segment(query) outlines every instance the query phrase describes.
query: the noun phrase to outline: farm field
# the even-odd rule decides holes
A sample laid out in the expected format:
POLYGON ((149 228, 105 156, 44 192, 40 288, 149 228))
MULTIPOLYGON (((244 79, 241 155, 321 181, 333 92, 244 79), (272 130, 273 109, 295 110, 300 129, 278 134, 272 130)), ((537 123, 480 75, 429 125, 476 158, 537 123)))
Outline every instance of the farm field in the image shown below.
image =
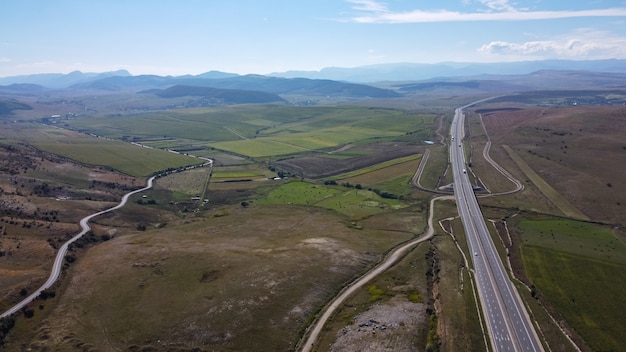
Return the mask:
POLYGON ((626 327, 623 321, 624 309, 626 302, 622 294, 626 280, 623 268, 626 263, 626 244, 616 236, 609 227, 596 224, 564 219, 534 219, 517 221, 517 230, 522 234, 521 253, 530 283, 535 286, 540 299, 548 304, 556 312, 557 316, 563 317, 578 335, 594 350, 617 350, 626 343, 621 333, 626 327))
POLYGON ((348 216, 353 219, 357 220, 388 211, 400 209, 409 206, 403 202, 395 199, 386 199, 369 190, 356 188, 348 189, 333 188, 305 182, 296 181, 287 183, 279 187, 272 191, 265 197, 255 200, 255 204, 287 204, 316 206, 332 210, 348 216))
POLYGON ((222 108, 205 108, 185 109, 141 115, 73 119, 65 122, 69 127, 113 138, 132 140, 154 146, 171 148, 210 147, 253 158, 292 154, 315 150, 332 148, 352 142, 376 138, 399 137, 409 133, 416 133, 426 138, 435 115, 430 114, 410 113, 400 110, 351 106, 323 107, 296 107, 277 105, 258 105, 254 106, 238 106, 222 108))
POLYGON ((24 141, 43 151, 55 154, 89 165, 106 166, 135 177, 142 177, 149 176, 157 172, 202 163, 199 159, 174 153, 167 152, 159 149, 144 148, 121 141, 106 139, 62 129, 47 127, 39 125, 27 124, 0 132, 0 136, 8 140, 19 140, 24 141))

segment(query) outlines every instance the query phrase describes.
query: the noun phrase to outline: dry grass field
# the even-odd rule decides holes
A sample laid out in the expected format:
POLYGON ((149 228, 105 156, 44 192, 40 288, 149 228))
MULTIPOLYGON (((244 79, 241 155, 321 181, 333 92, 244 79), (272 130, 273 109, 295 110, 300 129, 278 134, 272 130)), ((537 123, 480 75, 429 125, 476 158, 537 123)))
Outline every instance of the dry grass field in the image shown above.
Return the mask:
MULTIPOLYGON (((495 111, 483 115, 483 121, 495 145, 508 144, 543 179, 570 203, 592 220, 616 224, 625 224, 626 188, 626 107, 590 107, 544 108, 495 111)), ((526 179, 520 174, 521 180, 526 179)))
POLYGON ((78 221, 84 216, 117 204, 123 193, 143 185, 143 181, 99 167, 87 167, 57 156, 45 153, 23 144, 0 144, 0 258, 0 309, 4 309, 22 299, 26 292, 31 292, 44 282, 48 276, 56 250, 61 244, 79 231, 78 221))
MULTIPOLYGON (((28 348, 34 351, 73 351, 78 345, 87 350, 109 351, 151 348, 157 350, 231 350, 244 351, 291 350, 312 315, 343 284, 353 278, 378 259, 386 249, 411 237, 411 233, 381 231, 374 226, 365 226, 362 230, 351 229, 341 217, 325 210, 290 206, 252 206, 244 208, 238 205, 223 208, 209 216, 193 217, 168 223, 167 227, 121 236, 92 248, 72 269, 72 277, 56 306, 34 331, 16 330, 16 334, 30 335, 28 348)), ((29 329, 28 322, 22 328, 29 329)))

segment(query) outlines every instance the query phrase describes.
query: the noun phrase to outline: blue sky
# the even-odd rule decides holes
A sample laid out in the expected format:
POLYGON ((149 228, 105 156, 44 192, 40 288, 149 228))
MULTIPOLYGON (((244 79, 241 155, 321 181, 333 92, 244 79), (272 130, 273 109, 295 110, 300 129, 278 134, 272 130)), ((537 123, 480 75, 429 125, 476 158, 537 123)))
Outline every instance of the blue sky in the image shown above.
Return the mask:
POLYGON ((244 74, 280 72, 290 70, 318 70, 325 67, 351 67, 383 63, 492 62, 551 59, 585 60, 615 58, 626 59, 626 0, 604 0, 578 1, 548 0, 517 1, 509 0, 151 0, 1 0, 0 5, 0 77, 37 73, 82 71, 97 72, 126 69, 133 74, 150 74, 169 75, 196 74, 214 70, 244 74))

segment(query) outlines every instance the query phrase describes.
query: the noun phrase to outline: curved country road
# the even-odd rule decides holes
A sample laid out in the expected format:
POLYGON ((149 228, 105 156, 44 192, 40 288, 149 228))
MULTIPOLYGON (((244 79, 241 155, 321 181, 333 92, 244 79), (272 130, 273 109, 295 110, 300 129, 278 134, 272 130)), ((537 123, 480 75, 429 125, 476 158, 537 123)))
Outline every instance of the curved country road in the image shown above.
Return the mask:
POLYGON ((143 188, 132 191, 123 196, 119 204, 111 208, 87 216, 80 220, 80 224, 82 231, 66 242, 62 245, 57 253, 50 276, 46 282, 38 289, 30 295, 20 302, 0 315, 1 318, 11 315, 18 311, 38 297, 42 291, 52 286, 56 281, 60 275, 66 253, 70 244, 77 240, 91 230, 90 226, 88 224, 89 220, 100 215, 123 207, 127 202, 130 196, 143 191, 150 189, 156 176, 152 176, 147 182, 147 186, 143 188))
POLYGON ((325 307, 323 313, 311 328, 305 343, 302 346, 301 352, 310 352, 318 338, 323 327, 327 321, 348 297, 375 277, 391 267, 395 263, 412 248, 419 243, 429 239, 434 235, 433 219, 434 213, 434 201, 439 200, 448 199, 453 200, 455 196, 440 196, 430 200, 430 205, 428 223, 428 229, 423 235, 404 244, 391 253, 384 261, 351 284, 344 289, 329 305, 325 307))

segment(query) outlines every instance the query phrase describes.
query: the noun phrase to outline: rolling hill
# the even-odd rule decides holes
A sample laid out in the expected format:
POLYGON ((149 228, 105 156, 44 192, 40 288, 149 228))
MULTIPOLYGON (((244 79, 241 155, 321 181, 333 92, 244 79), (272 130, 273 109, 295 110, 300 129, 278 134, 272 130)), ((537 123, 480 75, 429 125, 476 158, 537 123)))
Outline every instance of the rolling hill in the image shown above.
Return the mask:
POLYGON ((283 98, 275 94, 265 92, 249 90, 233 89, 224 89, 207 87, 176 85, 165 89, 145 91, 143 93, 151 93, 163 98, 171 98, 187 96, 198 96, 214 100, 219 103, 228 104, 259 103, 286 102, 283 98))

